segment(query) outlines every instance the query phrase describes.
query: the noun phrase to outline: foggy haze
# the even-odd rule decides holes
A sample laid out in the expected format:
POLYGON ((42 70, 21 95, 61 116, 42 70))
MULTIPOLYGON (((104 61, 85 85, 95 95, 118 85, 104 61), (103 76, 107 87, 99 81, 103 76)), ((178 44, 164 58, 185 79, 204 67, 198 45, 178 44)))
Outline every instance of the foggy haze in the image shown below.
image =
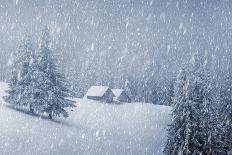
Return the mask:
POLYGON ((52 44, 54 51, 59 53, 62 57, 63 68, 72 84, 77 85, 79 90, 78 94, 81 96, 90 85, 106 85, 114 87, 122 87, 127 79, 134 82, 140 88, 145 87, 149 80, 160 81, 157 83, 164 83, 175 80, 178 71, 182 63, 188 62, 194 53, 198 51, 204 55, 208 53, 209 59, 213 65, 210 69, 216 80, 223 72, 231 46, 231 7, 232 3, 228 0, 217 1, 197 0, 178 0, 176 1, 170 0, 88 0, 84 1, 64 0, 17 0, 1 1, 0 16, 1 21, 0 34, 0 48, 1 52, 0 61, 1 79, 5 81, 8 77, 6 70, 8 58, 11 52, 16 50, 19 43, 24 33, 28 33, 36 43, 37 37, 44 25, 46 25, 50 28, 53 39, 52 44))

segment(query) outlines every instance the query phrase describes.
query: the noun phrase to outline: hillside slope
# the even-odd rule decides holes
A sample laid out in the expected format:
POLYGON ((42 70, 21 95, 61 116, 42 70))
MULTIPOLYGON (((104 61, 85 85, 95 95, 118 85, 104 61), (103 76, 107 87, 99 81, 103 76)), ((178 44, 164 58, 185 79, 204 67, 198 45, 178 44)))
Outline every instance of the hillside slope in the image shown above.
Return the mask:
POLYGON ((4 155, 32 154, 36 155, 59 154, 65 155, 76 154, 86 154, 90 155, 95 154, 107 154, 111 155, 126 154, 136 155, 147 154, 161 155, 166 135, 166 127, 169 120, 170 107, 141 103, 130 103, 118 105, 112 105, 84 99, 75 99, 77 107, 73 110, 69 109, 70 113, 70 117, 66 119, 61 118, 57 118, 53 121, 47 119, 34 116, 6 107, 6 105, 2 99, 4 92, 7 88, 7 84, 0 82, 0 152, 4 155))

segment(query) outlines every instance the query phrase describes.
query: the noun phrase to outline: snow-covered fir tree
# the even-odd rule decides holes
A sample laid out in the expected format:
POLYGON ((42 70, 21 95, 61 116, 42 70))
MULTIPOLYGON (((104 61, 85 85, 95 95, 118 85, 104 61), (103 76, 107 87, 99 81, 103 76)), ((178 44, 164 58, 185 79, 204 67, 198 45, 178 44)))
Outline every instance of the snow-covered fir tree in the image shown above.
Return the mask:
POLYGON ((58 116, 63 115, 64 117, 68 117, 68 113, 67 112, 64 108, 69 107, 74 107, 73 101, 66 99, 70 96, 70 92, 68 86, 67 88, 67 83, 63 74, 60 72, 59 67, 57 63, 57 60, 52 52, 50 45, 50 37, 49 30, 46 26, 42 31, 41 36, 39 42, 39 46, 37 51, 36 52, 36 59, 34 65, 34 74, 33 72, 34 81, 32 85, 36 88, 34 88, 35 91, 33 96, 34 104, 33 106, 35 110, 41 112, 46 113, 50 116, 48 117, 51 118, 54 116, 58 116))
POLYGON ((224 124, 224 120, 222 120, 221 113, 218 109, 214 108, 213 115, 212 117, 211 115, 211 139, 210 137, 211 143, 211 153, 214 155, 223 155, 227 153, 227 150, 224 144, 225 137, 224 134, 223 126, 224 124))
MULTIPOLYGON (((228 151, 231 149, 232 149, 232 112, 232 63, 230 58, 227 63, 225 75, 224 79, 224 83, 222 85, 221 92, 220 97, 221 95, 221 101, 222 105, 221 112, 222 113, 221 122, 223 122, 222 126, 223 134, 221 137, 223 142, 224 148, 223 146, 224 151, 228 151)), ((231 59, 231 56, 230 57, 231 59)))
POLYGON ((132 98, 132 94, 130 86, 130 82, 127 78, 124 83, 123 88, 129 96, 131 98, 132 98))
POLYGON ((187 125, 189 117, 190 112, 188 112, 190 109, 188 105, 189 104, 187 88, 188 88, 188 84, 189 82, 187 69, 184 66, 180 71, 176 84, 175 93, 175 97, 173 103, 172 119, 172 123, 169 126, 168 135, 168 139, 167 143, 165 147, 164 153, 168 155, 173 155, 177 154, 181 151, 183 151, 183 148, 188 146, 184 143, 189 141, 184 140, 188 137, 184 137, 184 134, 185 130, 187 131, 186 133, 187 135, 189 131, 191 126, 187 125), (183 126, 185 123, 185 127, 183 126), (190 128, 189 129, 185 129, 188 128, 190 128), (182 115, 184 114, 185 116, 182 115))
POLYGON ((203 106, 201 114, 201 119, 200 117, 202 132, 203 130, 203 154, 212 154, 213 148, 213 146, 215 142, 213 139, 214 134, 215 130, 214 121, 215 123, 216 115, 215 104, 215 100, 213 96, 212 85, 211 86, 212 82, 210 77, 209 68, 209 57, 207 52, 206 50, 205 55, 202 60, 198 60, 200 64, 201 63, 202 63, 198 69, 198 73, 196 69, 196 77, 200 77, 201 84, 203 96, 203 106))
POLYGON ((29 87, 31 78, 30 69, 30 63, 34 53, 34 49, 30 40, 28 36, 26 34, 17 50, 18 51, 14 54, 14 58, 11 59, 11 69, 12 74, 9 82, 9 86, 10 88, 8 92, 8 96, 5 97, 5 100, 9 103, 15 105, 22 106, 30 106, 30 104, 29 99, 30 101, 29 87))
POLYGON ((10 78, 8 82, 10 84, 8 84, 9 86, 9 90, 7 91, 8 95, 6 96, 4 96, 5 101, 11 104, 16 104, 18 96, 17 98, 17 88, 18 76, 17 67, 16 58, 16 54, 13 52, 12 51, 10 58, 8 62, 8 64, 10 71, 10 78))
POLYGON ((194 56, 191 62, 190 68, 191 76, 190 88, 189 92, 190 98, 193 103, 194 110, 194 114, 196 127, 194 130, 195 135, 194 137, 195 145, 196 143, 194 150, 195 153, 207 154, 211 154, 212 152, 212 146, 213 144, 212 137, 214 130, 212 126, 213 119, 214 117, 213 111, 214 100, 212 96, 212 92, 210 75, 209 75, 207 66, 208 60, 207 56, 201 56, 199 52, 197 52, 194 56))
POLYGON ((177 80, 173 104, 172 118, 173 118, 172 122, 169 127, 169 131, 168 140, 164 152, 169 155, 173 155, 178 154, 182 155, 199 154, 208 154, 212 153, 212 140, 211 138, 213 134, 212 123, 212 118, 211 120, 212 112, 212 106, 213 100, 211 96, 210 85, 210 80, 208 74, 206 74, 203 60, 198 53, 191 59, 191 64, 186 67, 182 68, 177 80))

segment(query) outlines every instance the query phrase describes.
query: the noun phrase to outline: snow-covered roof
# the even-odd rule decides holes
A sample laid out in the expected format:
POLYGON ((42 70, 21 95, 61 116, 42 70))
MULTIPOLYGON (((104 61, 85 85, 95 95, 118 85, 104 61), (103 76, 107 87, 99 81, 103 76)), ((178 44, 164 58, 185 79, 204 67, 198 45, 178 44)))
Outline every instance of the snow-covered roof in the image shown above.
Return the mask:
POLYGON ((113 94, 114 92, 115 98, 117 98, 121 95, 124 90, 122 89, 112 89, 113 94))
POLYGON ((93 86, 89 88, 86 94, 86 96, 99 96, 100 97, 104 95, 109 88, 110 87, 104 86, 93 86))

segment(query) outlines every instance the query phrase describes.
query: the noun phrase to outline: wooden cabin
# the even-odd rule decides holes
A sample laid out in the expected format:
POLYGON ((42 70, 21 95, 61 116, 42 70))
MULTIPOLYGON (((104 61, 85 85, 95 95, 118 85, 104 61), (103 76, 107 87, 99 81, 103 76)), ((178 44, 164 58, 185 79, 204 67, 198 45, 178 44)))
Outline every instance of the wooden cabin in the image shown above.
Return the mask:
POLYGON ((115 96, 114 99, 114 101, 119 102, 131 102, 131 100, 129 96, 126 92, 125 90, 121 89, 112 89, 113 92, 115 96))
POLYGON ((93 86, 89 88, 85 96, 85 98, 89 99, 94 100, 110 103, 114 102, 113 101, 114 96, 115 96, 111 89, 109 87, 105 86, 93 86))

